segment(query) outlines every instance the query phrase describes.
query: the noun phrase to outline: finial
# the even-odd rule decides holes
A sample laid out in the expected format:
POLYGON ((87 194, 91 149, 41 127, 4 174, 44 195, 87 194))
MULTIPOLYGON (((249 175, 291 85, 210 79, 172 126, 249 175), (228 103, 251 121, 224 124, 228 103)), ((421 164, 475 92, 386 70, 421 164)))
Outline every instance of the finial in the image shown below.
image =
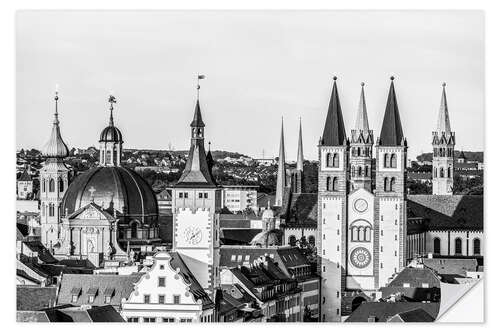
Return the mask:
POLYGON ((208 142, 209 148, 209 152, 211 148, 211 141, 208 142))
POLYGON ((365 85, 365 83, 363 82, 361 82, 361 86, 364 87, 365 85))
POLYGON ((59 100, 58 93, 59 88, 58 84, 56 84, 55 91, 54 99, 55 101, 55 112, 54 117, 55 115, 54 124, 58 124, 58 98, 59 100))
POLYGON ((443 89, 446 85, 446 82, 443 82, 442 85, 443 89))
POLYGON ((336 81, 337 80, 337 76, 333 76, 333 80, 336 81))
POLYGON ((205 79, 205 75, 202 75, 198 74, 197 79, 197 99, 199 99, 199 91, 201 87, 200 84, 200 80, 205 79))
POLYGON ((110 126, 114 126, 113 115, 113 111, 114 109, 113 104, 117 103, 116 102, 116 98, 111 94, 109 96, 108 101, 110 104, 110 119, 109 124, 110 126))
POLYGON ((390 79, 392 81, 396 78, 393 76, 391 76, 390 79))

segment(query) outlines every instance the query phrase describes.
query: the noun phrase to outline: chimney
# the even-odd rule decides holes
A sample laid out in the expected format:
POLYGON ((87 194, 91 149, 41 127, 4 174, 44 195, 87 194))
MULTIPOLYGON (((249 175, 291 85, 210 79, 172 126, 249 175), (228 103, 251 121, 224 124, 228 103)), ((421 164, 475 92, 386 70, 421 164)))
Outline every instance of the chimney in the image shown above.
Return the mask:
POLYGON ((376 322, 377 320, 376 316, 372 315, 371 315, 369 316, 368 317, 367 322, 376 322))

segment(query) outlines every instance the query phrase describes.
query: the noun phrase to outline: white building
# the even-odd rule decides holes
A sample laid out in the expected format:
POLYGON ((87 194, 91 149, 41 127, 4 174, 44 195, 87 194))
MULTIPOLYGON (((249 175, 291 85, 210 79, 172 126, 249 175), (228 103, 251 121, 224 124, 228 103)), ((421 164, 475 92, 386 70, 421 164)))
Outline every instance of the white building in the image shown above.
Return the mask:
POLYGON ((257 192, 258 186, 254 186, 250 185, 246 186, 242 185, 224 185, 222 193, 223 197, 222 201, 224 206, 228 208, 232 213, 244 211, 248 208, 255 210, 257 209, 257 192))
POLYGON ((158 252, 153 258, 153 264, 134 286, 134 290, 129 297, 122 301, 121 314, 126 321, 130 322, 214 322, 214 304, 210 298, 205 292, 185 263, 181 255, 177 253, 158 252))

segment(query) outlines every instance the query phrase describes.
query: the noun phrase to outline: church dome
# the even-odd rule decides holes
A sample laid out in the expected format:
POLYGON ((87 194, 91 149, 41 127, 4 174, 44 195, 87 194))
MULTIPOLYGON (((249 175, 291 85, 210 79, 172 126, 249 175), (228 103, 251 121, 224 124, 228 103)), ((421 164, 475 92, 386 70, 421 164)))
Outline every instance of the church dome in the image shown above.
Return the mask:
POLYGON ((250 245, 257 246, 276 246, 281 245, 280 238, 280 231, 275 229, 274 230, 264 231, 263 231, 259 233, 251 240, 250 245))
POLYGON ((156 197, 148 183, 139 175, 133 171, 123 167, 117 166, 101 166, 90 169, 78 176, 70 185, 64 195, 62 203, 62 211, 64 215, 67 211, 68 215, 92 202, 96 203, 112 214, 115 208, 117 211, 117 215, 124 215, 132 218, 136 218, 144 222, 156 219, 158 215, 158 209, 156 197))
POLYGON ((103 129, 101 133, 99 142, 110 142, 123 143, 122 134, 120 130, 116 127, 112 125, 110 125, 103 129))

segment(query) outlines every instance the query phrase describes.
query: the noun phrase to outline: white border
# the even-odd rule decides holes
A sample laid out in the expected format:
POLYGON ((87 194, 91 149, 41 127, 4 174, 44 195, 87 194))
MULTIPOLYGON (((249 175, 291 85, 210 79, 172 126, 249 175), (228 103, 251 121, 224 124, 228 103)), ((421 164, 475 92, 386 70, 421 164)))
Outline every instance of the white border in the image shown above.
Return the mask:
MULTIPOLYGON (((0 193, 2 206, 4 231, 3 230, 2 254, 5 270, 1 275, 3 290, 8 297, 2 297, 2 323, 5 330, 28 331, 32 332, 62 330, 82 331, 90 329, 105 329, 102 325, 94 324, 90 327, 83 324, 69 326, 65 325, 15 324, 15 294, 14 281, 15 257, 14 228, 15 212, 15 163, 15 11, 22 9, 209 9, 333 9, 339 10, 356 9, 389 9, 448 10, 452 9, 485 10, 486 24, 486 147, 485 161, 486 165, 486 184, 487 194, 485 202, 485 210, 498 202, 495 189, 500 188, 496 168, 500 165, 497 128, 500 123, 500 108, 498 104, 498 84, 496 84, 500 58, 499 45, 500 19, 498 2, 482 0, 469 1, 451 0, 424 0, 414 1, 380 0, 376 1, 364 0, 337 1, 319 0, 300 1, 296 0, 242 0, 238 1, 224 0, 205 1, 201 0, 181 1, 151 0, 131 1, 91 0, 79 1, 48 0, 42 1, 31 0, 7 1, 3 0, 0 5, 0 30, 2 45, 0 56, 0 93, 2 125, 1 136, 3 159, 0 165, 3 189, 0 193)), ((418 325, 372 325, 368 326, 341 324, 336 326, 315 324, 314 328, 305 324, 285 325, 271 324, 258 326, 247 324, 188 326, 192 329, 202 329, 206 331, 237 330, 242 332, 267 329, 292 331, 317 330, 347 330, 356 329, 377 330, 418 331, 430 329, 467 331, 493 327, 496 318, 488 316, 490 309, 495 309, 497 304, 486 305, 485 325, 463 325, 453 324, 444 326, 440 324, 418 325)), ((494 265, 495 261, 488 261, 489 256, 499 252, 493 246, 499 243, 494 237, 490 243, 487 236, 486 265, 487 275, 493 282, 498 276, 498 265, 494 265)), ((485 212, 485 234, 490 235, 499 235, 499 224, 492 209, 485 212)), ((497 301, 498 287, 493 283, 485 296, 487 301, 497 301)), ((120 325, 118 329, 128 332, 144 329, 146 325, 120 325)), ((169 329, 164 325, 160 327, 155 325, 148 329, 169 329)), ((184 329, 189 327, 174 326, 173 329, 184 329)))

